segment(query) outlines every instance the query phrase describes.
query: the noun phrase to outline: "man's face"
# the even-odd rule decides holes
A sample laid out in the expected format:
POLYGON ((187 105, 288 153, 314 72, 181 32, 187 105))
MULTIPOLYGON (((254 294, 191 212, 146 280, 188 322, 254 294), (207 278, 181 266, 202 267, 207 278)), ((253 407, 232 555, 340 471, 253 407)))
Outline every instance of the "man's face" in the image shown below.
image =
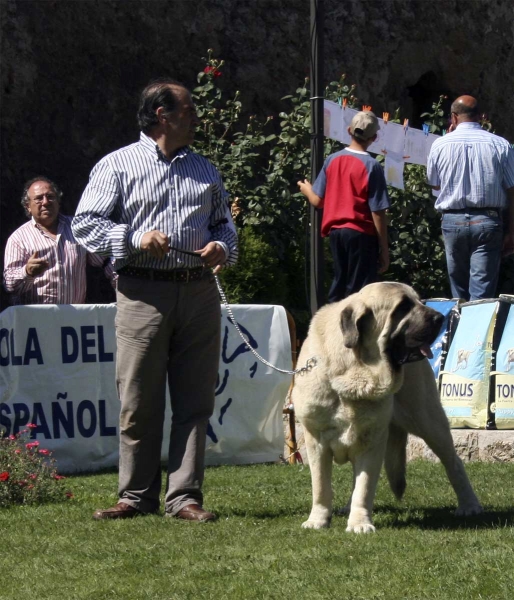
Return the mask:
POLYGON ((176 106, 173 112, 166 115, 166 134, 174 143, 178 147, 186 146, 193 142, 196 128, 200 121, 197 116, 195 107, 189 91, 181 87, 173 86, 176 94, 177 102, 176 106))
POLYGON ((54 190, 51 185, 43 181, 39 181, 32 184, 27 193, 29 200, 27 208, 29 212, 36 222, 44 227, 51 227, 58 218, 59 210, 59 202, 54 190))

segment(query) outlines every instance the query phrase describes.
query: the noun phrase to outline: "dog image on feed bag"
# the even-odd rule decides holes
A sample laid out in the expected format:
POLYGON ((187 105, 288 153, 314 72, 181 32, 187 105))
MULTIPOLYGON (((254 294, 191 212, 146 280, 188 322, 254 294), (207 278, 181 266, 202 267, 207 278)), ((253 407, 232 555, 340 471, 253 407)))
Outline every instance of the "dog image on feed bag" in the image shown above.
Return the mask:
POLYGON ((501 367, 501 356, 494 358, 496 350, 495 341, 503 329, 506 314, 511 304, 507 299, 480 300, 462 304, 460 320, 448 352, 444 369, 440 375, 440 395, 442 404, 452 428, 486 428, 488 421, 488 412, 492 399, 490 395, 490 374, 494 363, 501 367))
POLYGON ((300 366, 309 362, 310 368, 296 376, 292 394, 295 413, 304 427, 307 452, 311 472, 313 504, 309 518, 301 526, 316 529, 330 526, 332 512, 332 496, 331 475, 333 462, 341 464, 349 461, 353 468, 353 492, 347 508, 349 513, 347 531, 360 533, 373 532, 372 511, 376 487, 383 462, 390 485, 397 498, 401 498, 406 488, 406 449, 408 432, 421 437, 442 461, 458 499, 457 515, 479 514, 482 510, 469 482, 462 463, 456 454, 447 419, 440 403, 435 379, 427 357, 431 356, 430 347, 442 325, 443 315, 424 305, 412 288, 404 284, 387 282, 371 284, 340 302, 324 306, 314 316, 298 360, 300 366))

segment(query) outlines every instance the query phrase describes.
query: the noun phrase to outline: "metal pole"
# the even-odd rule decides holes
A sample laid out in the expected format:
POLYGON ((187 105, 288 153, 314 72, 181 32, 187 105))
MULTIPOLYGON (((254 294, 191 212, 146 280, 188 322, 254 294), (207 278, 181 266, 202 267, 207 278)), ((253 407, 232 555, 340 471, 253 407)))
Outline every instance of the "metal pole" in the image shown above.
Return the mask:
MULTIPOLYGON (((323 165, 323 145, 324 141, 323 122, 323 101, 324 87, 323 62, 324 54, 323 50, 324 0, 310 0, 310 45, 311 49, 310 66, 311 96, 311 181, 314 182, 323 165)), ((323 281, 324 277, 323 258, 323 247, 320 232, 321 218, 322 214, 320 210, 310 206, 310 304, 311 314, 314 314, 323 303, 323 281)))

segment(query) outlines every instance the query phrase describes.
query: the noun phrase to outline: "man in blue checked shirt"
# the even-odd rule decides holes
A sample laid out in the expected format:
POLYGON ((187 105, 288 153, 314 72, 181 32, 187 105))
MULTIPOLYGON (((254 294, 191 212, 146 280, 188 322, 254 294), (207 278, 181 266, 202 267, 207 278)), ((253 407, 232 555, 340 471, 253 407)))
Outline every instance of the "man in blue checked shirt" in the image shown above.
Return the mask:
POLYGON ((171 429, 165 501, 165 515, 200 523, 214 520, 216 515, 203 509, 202 487, 207 424, 213 411, 220 350, 220 305, 213 275, 225 265, 235 264, 237 257, 237 237, 230 213, 227 194, 218 171, 208 160, 189 149, 199 122, 190 92, 180 83, 170 78, 151 82, 142 92, 138 114, 141 132, 139 141, 107 155, 94 167, 73 221, 73 230, 77 241, 91 251, 114 258, 114 267, 118 274, 116 329, 117 345, 116 379, 121 405, 120 424, 119 502, 115 507, 95 511, 93 519, 119 519, 157 512, 161 483, 160 461, 164 422, 166 382, 170 389, 173 416, 171 429))
POLYGON ((506 140, 483 130, 480 125, 480 112, 477 100, 471 96, 465 95, 456 99, 451 106, 451 126, 448 134, 435 141, 430 150, 427 166, 428 183, 435 190, 440 190, 434 207, 442 213, 442 230, 445 247, 450 284, 453 297, 468 300, 495 298, 501 257, 514 251, 514 150, 506 140))

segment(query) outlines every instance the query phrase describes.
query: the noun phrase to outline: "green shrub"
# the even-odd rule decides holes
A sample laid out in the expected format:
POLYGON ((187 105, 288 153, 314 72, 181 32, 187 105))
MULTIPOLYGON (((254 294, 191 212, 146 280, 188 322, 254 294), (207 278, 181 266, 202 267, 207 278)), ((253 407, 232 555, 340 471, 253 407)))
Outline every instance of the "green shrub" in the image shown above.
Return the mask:
POLYGON ((250 225, 239 231, 240 252, 237 269, 224 269, 220 275, 220 281, 231 304, 255 304, 259 303, 283 305, 287 304, 287 276, 280 266, 279 260, 270 244, 266 242, 262 235, 250 225))
MULTIPOLYGON (((209 157, 219 169, 234 203, 235 222, 240 234, 241 259, 235 268, 223 274, 229 302, 281 303, 302 323, 307 322, 309 313, 308 269, 307 262, 309 243, 309 205, 298 191, 297 181, 310 176, 310 92, 307 78, 294 94, 283 98, 285 105, 277 121, 269 117, 262 120, 254 116, 243 119, 243 108, 239 92, 227 99, 218 85, 222 78, 223 61, 215 58, 209 49, 205 69, 198 74, 198 84, 193 93, 203 125, 198 132, 195 144, 198 151, 209 157)), ((391 265, 384 278, 411 284, 424 298, 450 296, 439 214, 434 210, 434 198, 426 180, 426 168, 406 163, 404 171, 404 191, 389 186, 391 202, 389 230, 391 265)), ((351 107, 357 107, 356 84, 349 85, 344 74, 339 80, 328 84, 324 96, 331 101, 345 102, 351 107)), ((442 133, 446 123, 445 113, 442 107, 445 97, 441 96, 423 116, 432 133, 442 133)), ((499 290, 510 294, 514 289, 514 259, 503 264, 499 290)), ((325 243, 325 293, 329 287, 332 271, 331 258, 325 243)), ((325 138, 324 148, 325 156, 344 147, 338 142, 325 138)), ((491 130, 491 124, 484 118, 483 127, 491 130)), ((391 121, 400 122, 399 110, 391 121)))

